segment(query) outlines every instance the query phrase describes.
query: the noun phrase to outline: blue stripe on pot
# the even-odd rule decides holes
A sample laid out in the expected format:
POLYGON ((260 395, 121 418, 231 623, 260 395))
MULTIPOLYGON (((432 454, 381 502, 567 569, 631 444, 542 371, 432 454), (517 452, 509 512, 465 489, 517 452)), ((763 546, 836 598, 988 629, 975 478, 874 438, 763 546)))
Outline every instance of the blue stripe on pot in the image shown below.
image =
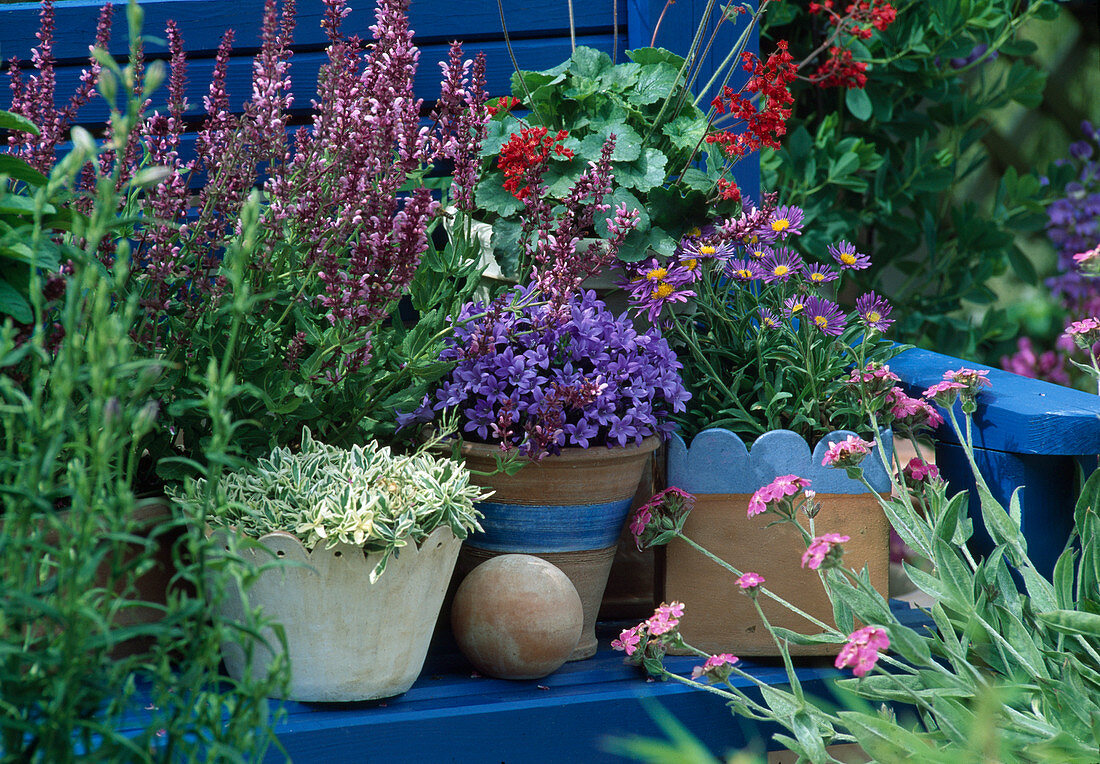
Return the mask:
POLYGON ((481 523, 484 533, 472 533, 466 542, 470 545, 490 551, 518 553, 583 551, 608 547, 616 544, 631 504, 631 498, 606 503, 552 506, 504 504, 492 502, 479 502, 476 506, 485 515, 481 523))
MULTIPOLYGON (((848 478, 845 470, 822 466, 822 460, 831 443, 842 441, 855 433, 845 430, 834 431, 818 442, 813 450, 801 436, 790 430, 772 430, 757 438, 749 449, 738 435, 719 427, 698 432, 689 447, 677 433, 669 442, 667 465, 668 484, 692 493, 707 494, 723 494, 752 493, 781 475, 794 474, 810 480, 814 490, 820 493, 849 494, 863 493, 867 489, 859 482, 848 478)), ((883 493, 891 491, 890 479, 876 448, 863 462, 864 476, 876 491, 883 493)), ((884 430, 880 435, 891 459, 893 450, 892 431, 884 430)))

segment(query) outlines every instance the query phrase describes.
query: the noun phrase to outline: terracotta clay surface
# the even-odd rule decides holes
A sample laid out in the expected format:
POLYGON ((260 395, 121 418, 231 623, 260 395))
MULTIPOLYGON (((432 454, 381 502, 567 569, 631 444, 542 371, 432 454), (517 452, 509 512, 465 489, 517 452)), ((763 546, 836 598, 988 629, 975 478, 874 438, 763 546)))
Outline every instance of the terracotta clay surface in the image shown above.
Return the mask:
MULTIPOLYGON (((772 516, 746 517, 750 494, 700 494, 684 528, 684 534, 742 571, 756 572, 765 577, 767 588, 822 621, 832 624, 832 608, 816 571, 800 568, 800 558, 806 546, 792 525, 768 526, 772 516)), ((680 631, 687 643, 710 653, 729 652, 739 656, 779 655, 775 643, 759 619, 749 597, 739 591, 733 575, 686 544, 674 541, 665 550, 664 600, 685 602, 685 615, 680 622, 680 631)), ((822 508, 815 520, 817 534, 836 532, 852 537, 844 546, 844 567, 860 570, 867 565, 872 586, 884 596, 888 596, 889 565, 889 524, 874 495, 868 494, 816 494, 822 508)), ((761 595, 762 607, 771 624, 808 634, 820 633, 820 628, 761 595)), ((794 655, 836 655, 839 644, 790 646, 794 655)))
POLYGON ((535 679, 543 677, 558 669, 572 653, 581 635, 583 616, 580 596, 567 576, 552 564, 531 555, 507 554, 488 559, 466 576, 455 595, 451 617, 454 636, 463 653, 478 671, 489 676, 506 679, 535 679))

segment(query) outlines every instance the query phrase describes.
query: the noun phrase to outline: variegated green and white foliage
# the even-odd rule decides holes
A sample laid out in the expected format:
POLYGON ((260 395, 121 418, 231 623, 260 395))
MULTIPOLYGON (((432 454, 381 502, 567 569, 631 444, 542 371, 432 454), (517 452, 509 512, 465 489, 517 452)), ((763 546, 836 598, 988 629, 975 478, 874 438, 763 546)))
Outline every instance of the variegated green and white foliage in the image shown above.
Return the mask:
POLYGON ((277 448, 253 467, 226 474, 218 485, 231 510, 214 521, 255 539, 277 530, 295 534, 308 550, 323 542, 328 548, 340 543, 362 547, 366 553, 382 551, 385 558, 411 540, 418 543, 440 526, 449 526, 457 538, 465 538, 471 530, 480 530, 475 502, 487 497, 479 487, 471 484, 469 471, 461 464, 448 458, 436 458, 425 452, 433 444, 428 444, 412 455, 398 455, 372 441, 346 450, 317 441, 305 427, 299 449, 277 448))

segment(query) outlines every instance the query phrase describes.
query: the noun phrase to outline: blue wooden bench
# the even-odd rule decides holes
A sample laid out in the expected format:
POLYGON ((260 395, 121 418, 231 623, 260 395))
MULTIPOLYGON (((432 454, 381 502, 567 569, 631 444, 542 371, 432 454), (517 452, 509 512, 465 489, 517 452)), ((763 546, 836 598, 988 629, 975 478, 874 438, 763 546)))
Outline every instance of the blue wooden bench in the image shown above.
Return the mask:
MULTIPOLYGON (((1022 529, 1028 544, 1028 552, 1039 570, 1049 575, 1064 547, 1073 523, 1073 510, 1079 490, 1078 470, 1088 475, 1096 468, 1100 447, 1100 396, 1024 377, 987 366, 920 349, 912 349, 891 360, 889 368, 900 376, 910 395, 916 395, 942 379, 944 371, 966 367, 988 370, 991 387, 981 394, 974 420, 975 459, 995 498, 1006 507, 1015 489, 1021 488, 1022 529)), ((943 475, 955 490, 971 490, 971 516, 976 518, 976 543, 980 548, 991 543, 981 528, 980 515, 971 469, 953 431, 946 424, 936 432, 936 461, 943 475)))

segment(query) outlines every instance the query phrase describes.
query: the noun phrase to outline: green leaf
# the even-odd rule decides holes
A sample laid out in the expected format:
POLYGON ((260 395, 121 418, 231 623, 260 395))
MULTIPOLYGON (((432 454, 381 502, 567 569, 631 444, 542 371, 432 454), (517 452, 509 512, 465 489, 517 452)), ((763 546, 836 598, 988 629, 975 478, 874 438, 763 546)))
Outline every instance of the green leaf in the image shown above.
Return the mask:
POLYGON ((595 78, 613 65, 610 56, 605 52, 586 46, 578 46, 569 60, 567 71, 585 78, 595 78))
POLYGON ((708 125, 707 119, 702 116, 692 116, 684 115, 672 120, 663 127, 662 131, 674 147, 688 151, 693 150, 702 140, 706 133, 708 125))
POLYGON ((820 729, 811 716, 804 711, 799 711, 790 717, 790 726, 805 751, 805 756, 811 761, 824 761, 827 757, 824 743, 820 729))
POLYGON ((872 104, 870 99, 866 92, 862 89, 853 89, 848 90, 845 97, 845 103, 848 110, 855 118, 861 121, 866 121, 872 116, 873 110, 872 104))
POLYGON ((1075 576, 1074 562, 1077 556, 1076 550, 1068 546, 1059 557, 1054 569, 1053 578, 1057 609, 1069 609, 1073 605, 1074 599, 1073 587, 1075 576))
POLYGON ((13 179, 22 181, 32 186, 44 186, 47 182, 46 176, 29 165, 24 159, 8 154, 0 154, 0 175, 5 175, 13 179))
POLYGON ((594 161, 600 157, 603 146, 611 134, 615 134, 615 146, 612 155, 612 162, 633 162, 641 157, 641 150, 642 138, 633 128, 624 123, 602 125, 598 131, 587 136, 581 141, 579 152, 584 158, 594 161))
MULTIPOLYGON (((33 215, 36 208, 35 200, 27 197, 8 194, 0 197, 0 214, 33 215)), ((56 208, 51 204, 45 203, 43 207, 43 214, 53 214, 57 212, 56 208)))
POLYGON ((615 168, 616 180, 623 186, 645 192, 661 185, 665 178, 667 158, 659 150, 652 148, 646 148, 645 153, 637 160, 628 164, 617 164, 615 168))
POLYGON ((657 64, 646 66, 639 75, 636 88, 627 95, 627 101, 636 105, 646 105, 656 103, 668 97, 677 90, 680 78, 678 69, 668 64, 657 64))
POLYGON ((494 172, 485 176, 476 186, 475 192, 478 208, 505 217, 512 216, 524 208, 523 203, 503 187, 504 178, 502 173, 494 172))
POLYGON ((29 301, 5 280, 0 280, 0 312, 9 315, 18 322, 26 324, 33 320, 33 311, 29 301))
POLYGON ((1058 631, 1063 633, 1082 636, 1093 639, 1100 639, 1100 615, 1096 614, 1071 610, 1057 610, 1038 614, 1038 619, 1058 631))
POLYGON ((632 61, 643 66, 658 64, 667 64, 678 70, 682 68, 685 61, 684 57, 662 48, 645 47, 632 50, 626 52, 627 57, 632 61))
POLYGON ((0 110, 0 128, 15 131, 19 131, 29 133, 36 136, 40 134, 38 127, 30 120, 20 115, 4 110, 0 110))

